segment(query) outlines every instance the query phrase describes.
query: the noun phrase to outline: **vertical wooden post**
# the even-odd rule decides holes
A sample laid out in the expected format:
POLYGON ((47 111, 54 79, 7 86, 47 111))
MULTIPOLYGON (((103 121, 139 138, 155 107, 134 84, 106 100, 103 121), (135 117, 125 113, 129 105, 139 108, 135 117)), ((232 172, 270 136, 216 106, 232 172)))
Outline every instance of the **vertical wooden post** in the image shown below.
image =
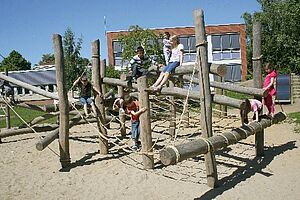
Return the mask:
MULTIPOLYGON (((101 60, 100 67, 100 77, 103 78, 105 77, 106 71, 106 59, 102 59, 104 60, 101 60)), ((102 89, 103 94, 106 94, 107 90, 106 88, 106 84, 102 83, 101 87, 102 89)))
MULTIPOLYGON (((198 56, 197 60, 199 73, 200 99, 201 109, 201 129, 204 137, 207 138, 213 136, 212 129, 212 99, 210 90, 209 75, 209 70, 207 52, 207 45, 205 29, 204 21, 204 17, 203 10, 200 9, 193 12, 194 18, 195 32, 196 38, 197 56, 198 56)), ((216 187, 217 181, 217 171, 215 157, 214 152, 210 152, 205 155, 205 161, 207 177, 207 182, 208 186, 212 187, 216 187)))
MULTIPOLYGON (((5 106, 6 118, 6 128, 9 129, 11 128, 10 117, 10 109, 8 105, 5 106)), ((5 75, 8 76, 8 71, 5 67, 5 75)), ((7 94, 5 94, 6 100, 10 99, 9 98, 9 95, 7 94)))
MULTIPOLYGON (((104 126, 106 122, 105 115, 105 108, 104 104, 103 95, 100 95, 102 96, 97 95, 95 99, 95 103, 98 116, 97 119, 98 130, 103 136, 100 135, 99 139, 99 143, 100 153, 103 154, 107 154, 108 152, 108 141, 103 137, 107 137, 107 132, 104 126)), ((92 42, 92 74, 93 84, 97 90, 98 90, 103 94, 102 89, 102 78, 104 77, 100 77, 100 44, 99 40, 96 40, 92 42)))
MULTIPOLYGON (((104 59, 100 61, 100 76, 102 80, 101 79, 102 85, 101 83, 102 93, 103 95, 106 94, 107 90, 106 88, 106 84, 103 83, 103 78, 105 77, 106 71, 106 59, 104 59)), ((110 124, 108 124, 110 123, 106 124, 106 128, 110 129, 108 128, 110 128, 110 124)), ((107 111, 105 110, 104 116, 107 116, 107 111)))
POLYGON ((67 93, 68 93, 66 86, 66 76, 64 66, 64 57, 62 43, 62 37, 58 34, 54 34, 53 36, 54 54, 55 58, 56 74, 56 78, 59 100, 59 110, 60 114, 59 121, 59 141, 60 157, 60 161, 63 168, 68 166, 70 162, 69 143, 69 105, 67 93))
MULTIPOLYGON (((253 62, 252 60, 253 66, 253 83, 255 88, 262 88, 262 70, 261 51, 261 23, 259 22, 254 22, 253 27, 253 62)), ((257 132, 256 131, 255 138, 256 156, 263 156, 264 154, 264 130, 257 132)), ((254 97, 260 101, 263 100, 259 97, 254 97)))
MULTIPOLYGON (((125 127, 126 118, 125 113, 119 112, 120 128, 121 136, 126 136, 126 125, 125 127)), ((122 86, 117 86, 118 92, 118 96, 124 98, 124 91, 122 86)))
MULTIPOLYGON (((216 108, 218 111, 217 110, 216 114, 218 117, 222 117, 227 116, 227 106, 219 104, 216 104, 216 108)), ((226 93, 224 89, 216 88, 215 87, 216 93, 217 94, 222 95, 226 95, 226 93)), ((220 76, 216 76, 216 81, 224 83, 224 78, 220 76)))
MULTIPOLYGON (((176 125, 176 108, 174 100, 175 99, 174 96, 169 96, 170 104, 170 116, 169 120, 170 118, 169 129, 169 134, 172 140, 173 138, 174 140, 175 135, 176 125)), ((174 88, 174 83, 173 81, 169 81, 169 86, 170 88, 174 88)))
POLYGON ((154 161, 152 145, 151 125, 150 116, 150 107, 149 96, 148 92, 144 91, 147 89, 147 80, 146 76, 143 76, 137 79, 137 80, 139 95, 139 104, 140 108, 142 108, 146 107, 148 109, 144 113, 140 115, 140 124, 141 138, 143 157, 143 164, 145 169, 152 169, 154 166, 154 161))

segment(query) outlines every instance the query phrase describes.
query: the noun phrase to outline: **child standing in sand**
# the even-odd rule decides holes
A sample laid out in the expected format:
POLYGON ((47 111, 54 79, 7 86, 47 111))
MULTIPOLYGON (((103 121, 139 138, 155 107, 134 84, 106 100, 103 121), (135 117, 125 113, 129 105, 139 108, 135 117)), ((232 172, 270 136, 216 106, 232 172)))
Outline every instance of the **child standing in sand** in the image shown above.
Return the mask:
POLYGON ((139 108, 139 103, 137 99, 131 96, 126 99, 125 98, 124 105, 126 106, 128 114, 131 116, 131 136, 134 141, 134 146, 131 148, 134 150, 138 150, 140 142, 139 143, 140 131, 140 127, 139 116, 147 110, 146 108, 139 108))

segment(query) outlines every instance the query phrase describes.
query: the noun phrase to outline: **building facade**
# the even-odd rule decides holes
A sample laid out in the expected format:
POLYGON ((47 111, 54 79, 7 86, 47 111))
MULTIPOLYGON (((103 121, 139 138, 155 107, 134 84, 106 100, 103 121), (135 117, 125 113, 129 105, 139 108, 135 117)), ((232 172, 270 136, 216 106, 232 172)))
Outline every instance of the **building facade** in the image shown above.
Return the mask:
MULTIPOLYGON (((228 68, 225 80, 233 82, 246 80, 247 70, 246 45, 246 26, 243 24, 228 24, 226 25, 210 25, 206 26, 206 30, 208 46, 208 61, 212 63, 219 63, 226 64, 228 68)), ((172 35, 178 35, 181 43, 184 45, 184 63, 195 62, 196 56, 196 48, 195 31, 194 27, 176 27, 172 28, 161 28, 151 29, 157 32, 162 33, 167 31, 172 35)), ((118 39, 119 35, 129 33, 126 31, 112 31, 107 33, 108 59, 109 64, 115 66, 116 69, 120 69, 128 63, 122 61, 122 47, 121 43, 118 39)))

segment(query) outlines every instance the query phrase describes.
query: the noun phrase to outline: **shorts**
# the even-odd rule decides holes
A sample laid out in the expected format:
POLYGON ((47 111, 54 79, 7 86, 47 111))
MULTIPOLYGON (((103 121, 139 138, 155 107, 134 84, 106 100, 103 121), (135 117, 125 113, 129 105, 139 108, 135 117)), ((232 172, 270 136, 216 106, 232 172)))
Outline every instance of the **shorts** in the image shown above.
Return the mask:
POLYGON ((179 66, 180 63, 176 61, 174 62, 169 62, 168 65, 163 68, 162 72, 169 73, 173 71, 177 66, 179 66))
POLYGON ((82 105, 86 104, 90 104, 89 105, 93 103, 93 99, 90 97, 80 97, 80 102, 82 105))

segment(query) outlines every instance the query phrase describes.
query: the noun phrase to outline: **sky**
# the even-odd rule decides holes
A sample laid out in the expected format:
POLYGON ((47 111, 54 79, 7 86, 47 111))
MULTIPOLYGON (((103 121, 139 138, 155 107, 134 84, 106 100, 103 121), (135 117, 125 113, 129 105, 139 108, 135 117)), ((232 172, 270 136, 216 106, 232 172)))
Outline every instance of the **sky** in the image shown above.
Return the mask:
MULTIPOLYGON (((193 26, 193 10, 198 9, 204 10, 204 19, 206 25, 228 24, 245 23, 241 16, 245 12, 253 13, 260 10, 260 6, 256 0, 174 0, 170 1, 164 0, 0 0, 0 54, 7 57, 12 50, 16 50, 27 60, 31 62, 32 66, 40 61, 43 54, 53 53, 53 47, 52 38, 53 34, 59 34, 63 36, 68 26, 74 32, 76 38, 83 37, 81 56, 90 59, 91 57, 91 42, 97 39, 100 39, 101 55, 101 59, 107 58, 107 45, 105 31, 111 31, 126 30, 132 25, 138 25, 143 28, 156 28, 186 26, 193 26), (106 27, 103 19, 106 18, 106 27)), ((0 63, 4 58, 0 57, 0 63)))

